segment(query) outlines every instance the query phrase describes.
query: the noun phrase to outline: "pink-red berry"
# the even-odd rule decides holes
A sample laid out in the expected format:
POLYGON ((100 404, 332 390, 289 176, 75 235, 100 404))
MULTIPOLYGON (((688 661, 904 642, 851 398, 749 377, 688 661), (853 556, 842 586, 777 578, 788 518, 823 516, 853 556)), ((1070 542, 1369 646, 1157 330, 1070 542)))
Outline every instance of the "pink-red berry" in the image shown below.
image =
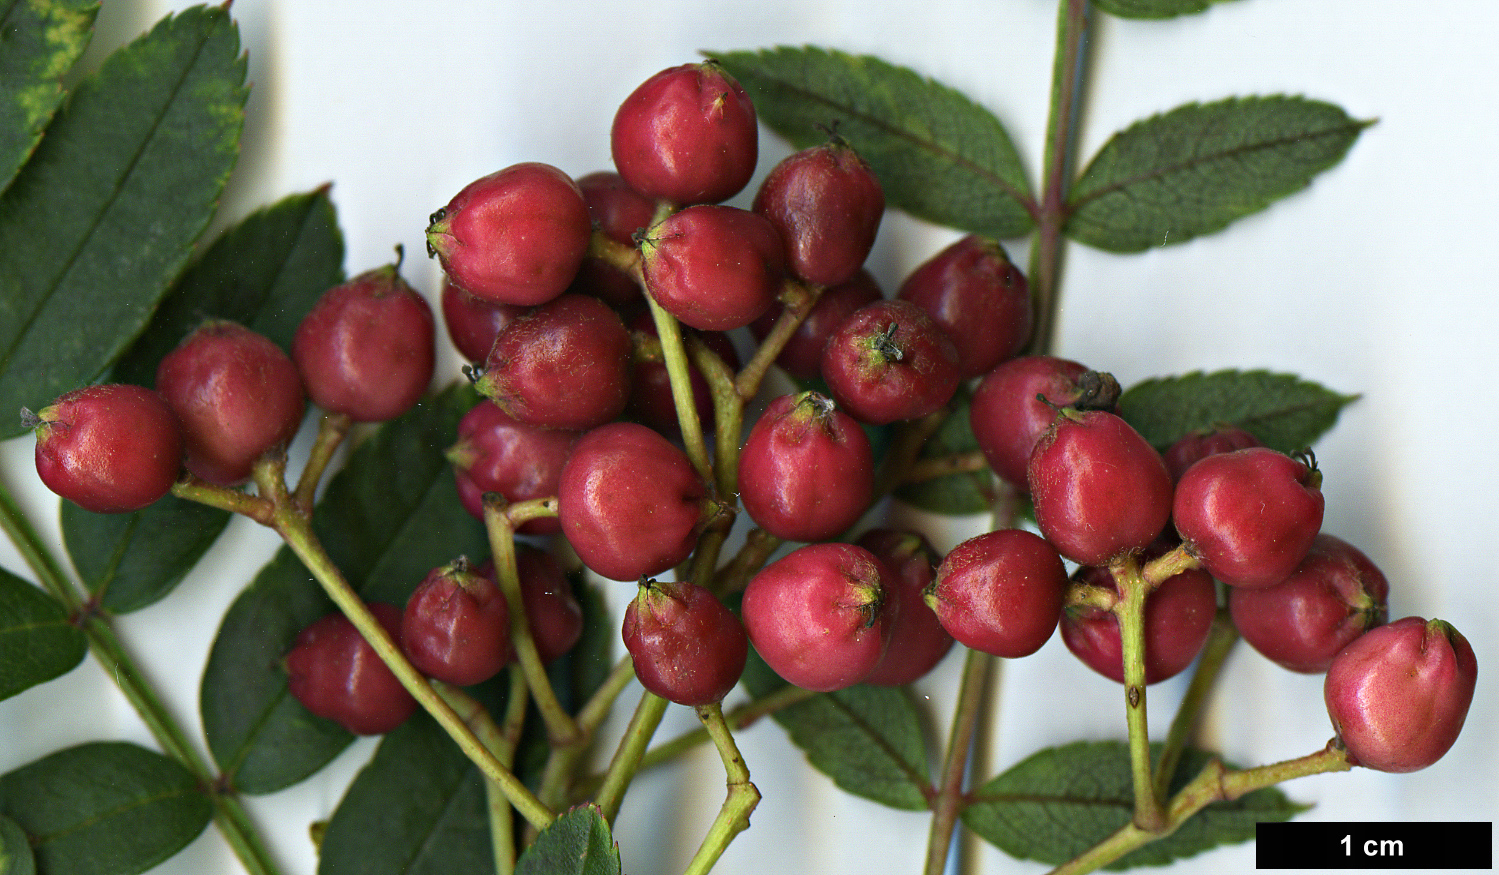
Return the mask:
POLYGON ((914 270, 898 290, 897 297, 920 305, 952 339, 958 351, 963 377, 981 376, 1020 352, 1030 337, 1033 324, 1033 307, 1028 282, 997 241, 971 234, 950 245, 914 270))
POLYGON ((738 484, 744 509, 759 528, 783 540, 814 542, 831 538, 853 525, 870 505, 874 491, 874 456, 869 440, 857 422, 837 409, 829 398, 811 391, 775 398, 753 426, 741 450, 738 484))
POLYGON ((847 281, 861 268, 873 245, 886 206, 883 191, 871 168, 846 142, 836 138, 830 142, 796 152, 773 167, 763 181, 752 204, 753 211, 766 217, 784 240, 789 271, 799 279, 813 285, 832 286, 847 281))
POLYGON ((451 564, 432 570, 412 593, 403 611, 399 639, 402 650, 414 667, 431 678, 460 686, 477 684, 494 676, 507 664, 511 653, 509 612, 505 598, 493 580, 471 571, 466 560, 461 559, 451 564))
POLYGON ((746 326, 767 310, 775 300, 786 274, 781 238, 771 223, 756 213, 725 205, 705 204, 683 209, 651 227, 641 239, 642 266, 646 287, 652 299, 684 324, 701 330, 724 331, 746 326))
POLYGON ((821 362, 821 372, 838 406, 863 423, 880 424, 922 417, 943 407, 954 395, 961 378, 957 351, 951 339, 920 307, 907 301, 881 300, 859 309, 844 320, 827 339, 821 362))
MULTIPOLYGON (((374 735, 389 732, 404 723, 420 706, 345 614, 335 612, 324 616, 301 631, 284 661, 290 694, 313 714, 336 722, 355 735, 374 735)), ((399 640, 401 609, 389 604, 371 603, 367 607, 393 641, 399 640)))
POLYGON ((625 607, 621 639, 632 658, 635 674, 645 689, 678 705, 697 706, 720 702, 737 683, 747 661, 748 641, 742 621, 706 588, 690 582, 658 582, 652 580, 641 582, 637 597, 625 607))
POLYGON ((168 494, 182 471, 184 443, 182 431, 175 414, 161 396, 147 388, 126 384, 101 384, 70 391, 31 417, 23 410, 23 420, 36 430, 35 463, 40 480, 53 492, 87 510, 99 513, 119 513, 142 509, 168 494))
POLYGON ((938 565, 936 576, 923 596, 947 633, 966 647, 996 656, 1015 659, 1037 652, 1054 633, 1062 610, 1068 580, 1066 569, 1055 547, 1028 530, 1003 529, 972 537, 953 548, 938 565))

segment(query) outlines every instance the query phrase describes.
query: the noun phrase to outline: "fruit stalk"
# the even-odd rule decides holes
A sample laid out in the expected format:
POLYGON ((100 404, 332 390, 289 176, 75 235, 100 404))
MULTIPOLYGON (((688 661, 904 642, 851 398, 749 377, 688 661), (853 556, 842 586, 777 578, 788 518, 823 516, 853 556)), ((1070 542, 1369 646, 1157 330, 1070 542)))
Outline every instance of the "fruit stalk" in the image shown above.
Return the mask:
POLYGON ((1171 781, 1188 742, 1196 728, 1203 707, 1217 679, 1225 660, 1239 639, 1239 635, 1225 608, 1220 608, 1216 615, 1190 682, 1167 734, 1155 774, 1155 792, 1157 798, 1167 798, 1171 781))
POLYGON ((705 482, 713 482, 706 445, 693 397, 689 364, 680 326, 677 319, 660 306, 651 296, 646 295, 660 341, 685 448, 694 468, 705 482))
POLYGON ((645 751, 669 704, 666 700, 647 691, 643 694, 619 744, 595 801, 606 821, 612 824, 620 809, 624 794, 640 767, 645 751))
POLYGON ((707 875, 734 837, 749 827, 749 817, 762 796, 750 779, 750 774, 734 740, 719 702, 696 707, 696 712, 718 750, 726 770, 727 796, 707 835, 683 875, 707 875))
MULTIPOLYGON (((524 674, 513 670, 510 674, 511 684, 507 700, 504 727, 499 726, 485 708, 460 688, 437 681, 432 682, 433 688, 459 715, 495 758, 508 767, 512 766, 527 705, 527 692, 524 674)), ((512 875, 515 865, 513 809, 499 785, 485 776, 486 806, 489 817, 491 840, 497 875, 512 875)))
POLYGON ((1111 564, 1110 569, 1122 597, 1113 609, 1120 627, 1130 756, 1135 796, 1134 823, 1143 830, 1156 831, 1164 827, 1164 815, 1153 777, 1149 745, 1146 691, 1145 606, 1149 588, 1140 572, 1137 560, 1130 556, 1111 564))
POLYGON ((932 802, 933 813, 925 871, 926 875, 940 875, 946 871, 953 834, 964 804, 964 785, 976 730, 982 714, 988 680, 998 667, 994 657, 977 650, 970 649, 966 658, 959 699, 956 705, 939 787, 932 802))

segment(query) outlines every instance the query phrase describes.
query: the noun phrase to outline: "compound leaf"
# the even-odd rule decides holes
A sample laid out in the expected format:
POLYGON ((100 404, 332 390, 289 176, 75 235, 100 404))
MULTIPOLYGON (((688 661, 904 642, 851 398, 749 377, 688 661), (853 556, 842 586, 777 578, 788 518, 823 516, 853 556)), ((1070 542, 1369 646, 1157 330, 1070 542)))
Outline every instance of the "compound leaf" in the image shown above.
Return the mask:
MULTIPOLYGON (((0 202, 0 410, 34 409, 101 376, 144 327, 210 219, 237 154, 246 91, 237 30, 224 8, 193 7, 163 20, 150 32, 108 57, 99 71, 80 83, 0 202)), ((0 439, 23 433, 21 422, 0 420, 0 439)))
POLYGON ((28 688, 60 676, 70 671, 84 659, 87 651, 87 641, 81 629, 71 623, 63 605, 31 583, 0 568, 0 701, 28 688))
POLYGON ((89 512, 70 502, 61 502, 61 520, 65 546, 86 588, 99 600, 100 606, 114 613, 125 613, 149 606, 172 591, 207 551, 229 522, 229 513, 169 495, 141 510, 123 514, 102 514, 89 512))
POLYGON ((1113 136, 1094 157, 1070 193, 1066 233, 1077 241, 1109 251, 1130 252, 1182 242, 1217 230, 1307 186, 1315 175, 1337 164, 1369 122, 1355 120, 1336 105, 1297 97, 1272 96, 1232 98, 1208 104, 1192 103, 1139 122, 1113 136))
POLYGON ((1123 393, 1119 403, 1121 415, 1154 446, 1162 450, 1184 435, 1223 424, 1239 426, 1270 447, 1289 454, 1310 446, 1334 425, 1342 408, 1357 399, 1358 395, 1343 395, 1296 376, 1260 370, 1225 370, 1211 373, 1194 372, 1179 376, 1149 379, 1135 385, 1123 393))
POLYGON ((612 837, 608 823, 595 805, 585 805, 561 814, 555 821, 540 832, 535 842, 517 861, 515 875, 618 875, 622 871, 618 848, 612 837))
POLYGON ((1094 5, 1099 9, 1118 17, 1138 19, 1162 19, 1203 12, 1210 8, 1213 4, 1225 0, 1095 0, 1094 5))
POLYGON ((882 186, 888 204, 921 218, 997 238, 1013 238, 1027 233, 1035 223, 1026 205, 1033 201, 1019 156, 1006 129, 994 115, 956 90, 879 59, 812 47, 780 47, 756 52, 740 51, 712 55, 744 86, 754 102, 760 120, 800 149, 826 141, 825 128, 832 128, 870 164, 882 186))
POLYGON ((59 79, 72 67, 87 46, 99 8, 98 0, 54 0, 50 2, 10 0, 0 12, 0 33, 4 34, 5 51, 0 52, 0 191, 4 190, 41 140, 44 129, 65 96, 59 79))

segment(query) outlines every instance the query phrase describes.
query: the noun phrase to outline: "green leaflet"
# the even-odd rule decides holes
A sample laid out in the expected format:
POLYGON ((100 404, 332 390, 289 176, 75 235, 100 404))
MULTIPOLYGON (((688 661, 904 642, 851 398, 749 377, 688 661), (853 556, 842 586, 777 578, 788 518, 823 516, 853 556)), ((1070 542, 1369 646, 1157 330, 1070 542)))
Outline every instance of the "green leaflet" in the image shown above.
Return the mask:
POLYGON ((10 0, 0 8, 0 33, 4 33, 4 50, 0 52, 0 192, 4 191, 42 138, 44 129, 65 96, 60 79, 78 59, 88 44, 99 5, 95 0, 55 0, 49 3, 32 0, 10 0))
POLYGON ((573 809, 558 816, 554 822, 540 832, 535 843, 518 860, 514 875, 619 875, 621 868, 618 847, 614 841, 608 824, 596 806, 588 805, 573 809))
POLYGON ((0 815, 0 875, 35 875, 35 860, 25 833, 18 824, 6 817, 0 815))
POLYGON ((1369 122, 1355 120, 1335 105, 1292 96, 1234 97, 1209 104, 1192 103, 1138 122, 1113 136, 1091 161, 1069 194, 1066 235, 1080 242, 1108 251, 1131 252, 1182 242, 1219 229, 1307 186, 1315 175, 1337 164, 1369 122))
POLYGON ((1194 372, 1179 376, 1149 379, 1132 386, 1120 396, 1120 415, 1155 447, 1162 450, 1187 433, 1221 424, 1235 425, 1253 434, 1262 444, 1289 454, 1310 446, 1334 425, 1342 408, 1357 399, 1358 395, 1343 395, 1296 376, 1260 370, 1225 370, 1212 373, 1194 372))
POLYGON ((742 51, 712 54, 745 88, 753 100, 760 120, 800 149, 826 141, 825 127, 832 127, 870 164, 881 184, 888 204, 921 218, 997 238, 1015 238, 1029 232, 1034 223, 1028 204, 1032 204, 1027 178, 1009 134, 994 115, 954 89, 874 57, 852 55, 815 47, 781 47, 756 52, 742 51))
MULTIPOLYGON (((1076 857, 1124 826, 1132 818, 1134 802, 1128 746, 1124 741, 1079 742, 1040 751, 975 790, 961 818, 970 829, 1011 856, 1056 865, 1076 857)), ((1306 808, 1290 802, 1278 789, 1267 788, 1246 795, 1233 802, 1214 803, 1189 819, 1176 832, 1128 854, 1103 868, 1122 869, 1145 865, 1163 865, 1223 844, 1241 842, 1254 837, 1257 821, 1284 821, 1306 808)), ((1178 770, 1174 790, 1184 786, 1211 758, 1204 752, 1188 749, 1178 770)))
MULTIPOLYGON (((0 410, 35 409, 101 375, 142 330, 211 217, 236 157, 246 93, 237 29, 223 8, 194 7, 164 20, 144 36, 110 56, 99 71, 81 83, 0 202, 0 410)), ((19 420, 1 420, 0 439, 23 433, 19 420)))
POLYGON ((65 545, 84 586, 99 599, 100 606, 113 613, 125 613, 144 608, 170 593, 207 551, 229 522, 229 513, 168 495, 142 510, 124 514, 95 514, 66 501, 61 504, 62 531, 65 545))
POLYGON ((1214 4, 1225 0, 1094 0, 1094 4, 1098 9, 1119 17, 1142 19, 1161 19, 1204 12, 1214 4))
POLYGON ((183 765, 158 753, 127 742, 95 742, 67 748, 0 776, 0 813, 12 820, 26 833, 39 871, 72 875, 133 875, 147 870, 181 850, 204 830, 212 818, 212 803, 198 787, 196 778, 183 765))
POLYGON ((63 605, 31 583, 0 568, 0 699, 8 698, 36 685, 63 675, 81 663, 87 652, 87 641, 81 629, 71 623, 63 605))

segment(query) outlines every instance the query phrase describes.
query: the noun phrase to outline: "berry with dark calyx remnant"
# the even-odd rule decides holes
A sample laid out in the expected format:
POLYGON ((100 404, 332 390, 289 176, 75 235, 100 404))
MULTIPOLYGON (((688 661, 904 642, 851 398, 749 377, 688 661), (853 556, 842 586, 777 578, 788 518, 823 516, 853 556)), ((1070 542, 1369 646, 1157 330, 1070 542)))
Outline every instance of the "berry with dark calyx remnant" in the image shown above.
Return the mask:
MULTIPOLYGON (((1153 684, 1177 675, 1191 664, 1206 643, 1217 609, 1217 596, 1212 577, 1200 569, 1187 569, 1165 580, 1147 595, 1144 614, 1145 684, 1153 684)), ((1119 683, 1124 683, 1123 651, 1119 621, 1113 611, 1087 606, 1078 606, 1065 609, 1060 624, 1061 636, 1068 649, 1081 661, 1100 674, 1119 683)), ((1085 565, 1073 577, 1083 583, 1117 591, 1117 587, 1108 569, 1085 565)))
POLYGON ((957 348, 964 378, 984 375, 1023 349, 1030 336, 1034 322, 1033 305, 1027 281, 996 240, 969 234, 938 253, 910 273, 895 297, 918 304, 949 334, 957 348))
POLYGON ((1023 529, 1003 529, 972 537, 953 548, 938 565, 936 576, 922 596, 948 634, 967 647, 1004 658, 1019 658, 1037 652, 1053 634, 1062 611, 1068 581, 1066 568, 1056 549, 1040 536, 1023 529))
POLYGON ((429 303, 400 276, 398 262, 362 274, 325 292, 301 321, 294 336, 291 352, 311 401, 327 412, 347 415, 355 422, 383 422, 410 410, 429 387, 435 364, 435 326, 429 303))
POLYGON ((403 612, 399 639, 402 650, 414 667, 431 678, 459 686, 473 685, 493 677, 508 663, 511 651, 509 611, 503 595, 492 579, 474 573, 463 558, 428 573, 410 597, 403 612))
MULTIPOLYGON (((459 422, 456 443, 445 453, 453 467, 460 498, 466 510, 477 519, 484 519, 483 498, 486 493, 497 493, 511 503, 556 495, 561 471, 580 432, 528 425, 517 421, 491 402, 482 401, 467 412, 459 422)), ((526 521, 517 530, 524 534, 549 534, 561 530, 556 517, 542 517, 526 521)))
POLYGON ((1055 419, 1057 408, 1074 406, 1082 402, 1089 409, 1114 410, 1119 386, 1110 375, 1090 371, 1084 364, 1051 356, 1038 355, 1014 358, 1000 364, 980 381, 970 403, 970 424, 979 447, 997 476, 1020 493, 1029 493, 1028 470, 1030 456, 1037 442, 1055 419), (1112 397, 1102 397, 1111 385, 1112 397))
POLYGON ((1388 583, 1386 577, 1367 556, 1347 542, 1326 533, 1319 533, 1301 564, 1284 580, 1268 588, 1230 587, 1228 603, 1233 622, 1242 637, 1260 653, 1284 668, 1301 673, 1325 673, 1337 653, 1359 636, 1388 620, 1388 583))
POLYGON ((719 702, 737 683, 747 662, 748 642, 742 622, 707 589, 692 582, 659 582, 649 580, 641 582, 637 597, 626 606, 622 629, 622 641, 632 658, 635 673, 645 689, 678 705, 697 706, 719 702))
POLYGON ((185 443, 185 466, 190 473, 214 485, 235 486, 248 481, 257 458, 288 443, 299 428, 306 408, 301 376, 291 358, 268 338, 229 320, 207 320, 191 333, 157 366, 156 389, 176 414, 182 426, 185 443))
POLYGON ((548 428, 584 430, 615 419, 624 411, 629 399, 633 349, 630 336, 619 316, 599 299, 584 295, 566 294, 535 308, 512 322, 499 332, 477 380, 477 390, 518 421, 548 428))
POLYGON ((758 158, 758 128, 754 106, 744 89, 716 61, 681 65, 661 71, 640 84, 619 106, 612 123, 610 135, 612 162, 629 187, 652 199, 683 205, 720 202, 737 194, 751 180, 758 158))
POLYGON ((835 136, 830 142, 796 152, 774 166, 761 184, 752 204, 753 211, 766 217, 785 241, 788 268, 795 277, 813 285, 832 286, 847 281, 861 268, 873 245, 885 207, 884 193, 870 166, 844 141, 835 136))
POLYGON ((774 227, 759 214, 729 206, 704 204, 680 210, 648 229, 640 239, 643 272, 647 291, 654 301, 684 324, 704 331, 727 331, 750 324, 773 304, 785 277, 783 245, 774 227))
POLYGON ((892 594, 899 604, 886 653, 864 683, 882 686, 901 686, 917 680, 929 673, 951 649, 954 639, 942 626, 935 612, 927 606, 923 598, 924 590, 935 580, 936 568, 941 558, 925 536, 917 532, 883 528, 869 529, 855 541, 856 545, 866 548, 886 565, 892 594))
POLYGON ((1174 481, 1179 481, 1182 474, 1194 463, 1207 456, 1262 445, 1252 434, 1236 426, 1221 424, 1211 428, 1192 432, 1178 439, 1163 452, 1163 459, 1172 475, 1174 481))
MULTIPOLYGON (((284 661, 290 694, 313 714, 336 722, 355 735, 374 735, 389 732, 404 723, 420 706, 345 614, 335 612, 321 618, 302 630, 284 661)), ((367 607, 394 641, 399 640, 401 612, 396 606, 372 602, 367 607)))
POLYGON ((867 437, 855 420, 838 410, 830 399, 814 391, 774 398, 752 428, 741 450, 738 484, 743 508, 761 529, 782 540, 814 542, 829 539, 853 525, 868 508, 874 495, 874 453, 867 437))
POLYGON ((803 546, 758 571, 744 590, 741 614, 751 642, 765 662, 783 679, 805 689, 824 693, 846 688, 867 679, 884 656, 898 606, 890 596, 886 567, 869 551, 850 543, 826 542, 803 546))
POLYGON ((907 301, 881 300, 855 311, 838 326, 826 341, 821 362, 822 375, 838 405, 856 419, 869 424, 881 424, 922 417, 943 407, 952 397, 961 379, 957 351, 950 338, 920 307, 907 301))
POLYGON ((499 303, 529 306, 541 304, 560 295, 573 280, 589 246, 592 226, 586 203, 577 183, 558 168, 539 162, 524 162, 507 167, 468 184, 432 217, 426 232, 429 253, 438 257, 445 272, 456 284, 475 296, 499 303))
POLYGON ((87 510, 98 513, 119 513, 140 510, 168 494, 180 475, 183 466, 184 438, 176 416, 161 395, 143 387, 126 384, 100 384, 67 392, 34 415, 22 410, 23 422, 36 431, 35 464, 40 479, 51 491, 87 510))
MULTIPOLYGON (((823 290, 816 302, 783 347, 774 362, 793 378, 807 380, 820 378, 822 354, 828 337, 853 311, 883 299, 883 293, 873 275, 861 268, 851 279, 823 290)), ((768 337, 786 307, 778 301, 751 324, 750 329, 756 340, 762 342, 768 337)))
POLYGON ((444 276, 441 294, 441 309, 449 337, 462 357, 469 362, 483 362, 487 357, 497 335, 507 324, 525 313, 529 308, 517 305, 497 303, 473 296, 452 282, 451 278, 444 276))
POLYGON ((1368 631, 1339 652, 1328 669, 1324 685, 1324 698, 1336 735, 1354 764, 1384 772, 1407 772, 1425 768, 1440 759, 1455 742, 1463 726, 1476 688, 1477 662, 1467 639, 1446 621, 1408 617, 1368 631))

